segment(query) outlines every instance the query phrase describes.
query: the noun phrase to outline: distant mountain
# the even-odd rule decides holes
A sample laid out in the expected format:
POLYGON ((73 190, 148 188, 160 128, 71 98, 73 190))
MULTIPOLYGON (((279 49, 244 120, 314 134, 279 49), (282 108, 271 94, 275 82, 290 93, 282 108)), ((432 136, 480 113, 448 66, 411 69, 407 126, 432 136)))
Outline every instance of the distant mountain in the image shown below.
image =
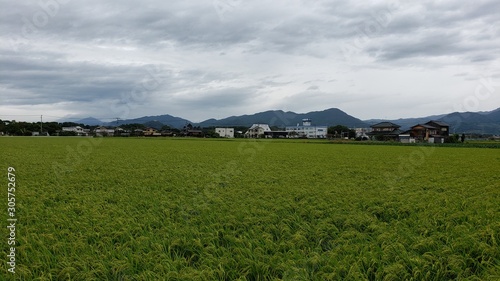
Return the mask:
POLYGON ((453 133, 468 133, 489 134, 493 134, 497 135, 500 134, 500 120, 495 116, 499 114, 493 112, 488 114, 483 114, 470 112, 460 113, 456 112, 447 115, 439 120, 450 124, 450 131, 453 133))
POLYGON ((251 126, 252 124, 263 123, 279 127, 291 126, 302 123, 302 119, 312 119, 312 123, 315 125, 324 125, 329 126, 338 125, 342 125, 350 127, 367 127, 368 124, 336 108, 327 109, 327 110, 305 113, 285 112, 281 110, 274 110, 262 112, 250 115, 233 116, 219 120, 211 119, 206 120, 196 125, 203 127, 216 126, 251 126))
POLYGON ((400 125, 402 130, 406 130, 415 125, 425 123, 431 120, 438 120, 450 124, 450 129, 451 133, 468 133, 489 134, 500 135, 500 108, 487 112, 461 112, 463 113, 456 112, 448 114, 428 116, 429 117, 413 118, 407 118, 391 120, 377 119, 365 120, 366 123, 373 124, 384 121, 388 121, 400 125))
POLYGON ((492 111, 487 114, 487 115, 490 119, 491 120, 494 122, 500 123, 500 108, 497 109, 492 111))
POLYGON ((159 123, 175 128, 181 128, 187 124, 192 122, 186 119, 180 118, 181 117, 176 117, 166 114, 167 115, 150 116, 146 116, 134 119, 119 120, 117 121, 109 122, 108 125, 118 126, 125 124, 135 124, 133 123, 144 124, 154 121, 155 126, 159 126, 159 123))
POLYGON ((143 124, 144 125, 147 127, 149 127, 159 130, 164 126, 164 124, 160 122, 155 120, 156 121, 149 121, 143 124))
POLYGON ((382 122, 387 121, 397 124, 401 126, 401 130, 407 130, 411 127, 417 124, 422 124, 427 122, 431 120, 438 120, 447 115, 445 114, 441 114, 443 115, 434 115, 426 117, 412 118, 402 118, 393 120, 377 119, 364 120, 364 123, 365 122, 371 125, 382 122))
POLYGON ((88 117, 83 119, 74 122, 74 123, 87 125, 92 126, 97 126, 106 123, 98 119, 92 117, 88 117))
POLYGON ((179 129, 190 123, 196 126, 206 127, 219 126, 250 126, 257 123, 263 123, 279 127, 291 126, 302 123, 302 119, 312 119, 313 125, 324 125, 328 126, 341 125, 353 128, 366 128, 373 124, 384 121, 388 121, 400 125, 402 130, 406 130, 415 125, 421 123, 425 123, 431 120, 436 120, 443 121, 451 125, 450 129, 452 133, 472 133, 500 135, 500 108, 487 112, 470 112, 454 113, 415 118, 403 118, 394 120, 376 119, 372 119, 363 121, 348 114, 337 108, 332 108, 321 111, 316 111, 305 113, 285 112, 281 110, 272 110, 249 115, 233 116, 218 120, 212 118, 196 124, 186 119, 169 115, 147 116, 134 119, 121 120, 105 123, 95 118, 90 117, 74 122, 89 125, 106 125, 113 126, 136 123, 160 129, 164 124, 179 129))

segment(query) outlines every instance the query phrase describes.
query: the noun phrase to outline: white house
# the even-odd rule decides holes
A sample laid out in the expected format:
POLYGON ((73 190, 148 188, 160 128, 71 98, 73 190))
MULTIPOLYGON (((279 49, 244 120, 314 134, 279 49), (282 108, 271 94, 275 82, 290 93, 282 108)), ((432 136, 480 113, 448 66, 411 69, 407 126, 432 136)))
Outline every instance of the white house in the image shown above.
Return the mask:
POLYGON ((287 126, 286 128, 286 132, 287 130, 289 136, 293 138, 305 137, 308 138, 326 138, 327 136, 327 130, 328 130, 327 126, 313 126, 311 120, 312 119, 303 119, 302 125, 297 124, 296 126, 287 126))
POLYGON ((230 138, 234 138, 234 128, 216 128, 215 131, 221 137, 230 138))
POLYGON ((79 136, 86 136, 88 135, 88 131, 84 130, 82 127, 78 126, 75 126, 71 127, 62 127, 62 131, 65 132, 74 132, 79 136))
POLYGON ((245 137, 250 138, 264 137, 266 131, 267 132, 271 132, 271 130, 268 124, 253 124, 245 133, 245 137))

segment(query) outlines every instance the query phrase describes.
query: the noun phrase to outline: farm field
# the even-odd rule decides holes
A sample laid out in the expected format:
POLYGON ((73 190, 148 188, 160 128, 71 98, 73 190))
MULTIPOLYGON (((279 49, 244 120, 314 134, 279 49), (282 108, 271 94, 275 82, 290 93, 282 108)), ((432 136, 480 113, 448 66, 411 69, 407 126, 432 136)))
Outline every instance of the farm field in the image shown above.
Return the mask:
MULTIPOLYGON (((500 150, 483 148, 393 146, 331 144, 326 141, 120 138, 43 138, 1 137, 0 161, 3 174, 1 200, 7 204, 7 167, 15 167, 16 185, 16 274, 9 273, 7 262, 2 263, 1 275, 20 280, 500 280, 500 150)), ((2 210, 2 237, 8 237, 7 209, 2 210)), ((4 238, 0 253, 5 261, 9 247, 4 238)))

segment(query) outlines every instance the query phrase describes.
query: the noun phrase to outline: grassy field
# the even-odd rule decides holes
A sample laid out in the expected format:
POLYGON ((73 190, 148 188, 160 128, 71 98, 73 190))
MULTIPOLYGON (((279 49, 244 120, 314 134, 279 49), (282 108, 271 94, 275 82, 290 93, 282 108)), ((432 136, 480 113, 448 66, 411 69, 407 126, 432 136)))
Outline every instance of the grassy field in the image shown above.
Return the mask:
MULTIPOLYGON (((7 205, 7 167, 15 167, 16 187, 16 274, 7 271, 9 266, 3 261, 0 275, 21 280, 500 280, 500 149, 403 146, 346 145, 330 144, 326 141, 230 140, 119 138, 26 138, 4 137, 0 139, 0 161, 3 174, 1 200, 7 205)), ((2 257, 7 262, 8 213, 6 207, 2 213, 2 257)))

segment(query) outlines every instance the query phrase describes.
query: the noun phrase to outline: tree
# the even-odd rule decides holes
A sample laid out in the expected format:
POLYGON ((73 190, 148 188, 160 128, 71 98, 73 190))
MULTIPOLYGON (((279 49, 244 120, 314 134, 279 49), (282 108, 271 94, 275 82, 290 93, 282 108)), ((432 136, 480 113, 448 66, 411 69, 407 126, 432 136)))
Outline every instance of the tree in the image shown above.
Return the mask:
POLYGON ((3 132, 7 131, 6 130, 6 126, 3 120, 0 120, 0 133, 3 132))
POLYGON ((137 123, 132 123, 134 124, 122 124, 120 127, 125 130, 132 131, 139 129, 143 130, 147 127, 145 125, 137 123))
POLYGON ((62 128, 63 127, 77 127, 75 126, 85 127, 85 125, 80 123, 79 125, 79 123, 69 122, 64 122, 60 124, 62 128))
POLYGON ((21 135, 23 134, 21 124, 17 122, 14 120, 12 120, 6 127, 6 132, 10 135, 21 135))
POLYGON ((351 139, 356 137, 356 132, 353 130, 348 128, 348 127, 341 125, 338 125, 334 126, 328 127, 328 134, 334 138, 343 138, 347 136, 347 137, 351 139))

